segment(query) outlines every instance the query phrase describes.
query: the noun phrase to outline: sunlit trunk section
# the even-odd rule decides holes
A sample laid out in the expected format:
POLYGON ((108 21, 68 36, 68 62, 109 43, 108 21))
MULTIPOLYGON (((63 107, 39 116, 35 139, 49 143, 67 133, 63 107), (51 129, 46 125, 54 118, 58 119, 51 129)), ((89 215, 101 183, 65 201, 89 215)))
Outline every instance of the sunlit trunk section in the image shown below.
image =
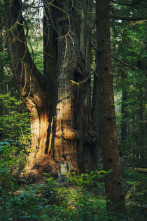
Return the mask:
MULTIPOLYGON (((74 70, 76 67, 74 64, 73 69, 70 66, 70 62, 75 62, 74 60, 70 60, 70 59, 74 59, 69 56, 65 58, 66 60, 64 61, 66 65, 63 69, 61 66, 58 81, 58 95, 56 111, 57 111, 56 120, 56 125, 55 146, 55 159, 59 159, 62 153, 66 154, 68 160, 71 164, 71 168, 78 170, 77 159, 77 151, 78 145, 77 147, 79 136, 79 128, 76 127, 76 120, 74 117, 74 112, 76 108, 76 104, 74 99, 75 87, 71 82, 71 78, 72 80, 74 76, 74 70)), ((68 45, 69 49, 67 50, 70 50, 70 48, 68 45)), ((64 57, 62 58, 60 59, 64 59, 64 57)), ((69 53, 72 54, 73 52, 69 53)))

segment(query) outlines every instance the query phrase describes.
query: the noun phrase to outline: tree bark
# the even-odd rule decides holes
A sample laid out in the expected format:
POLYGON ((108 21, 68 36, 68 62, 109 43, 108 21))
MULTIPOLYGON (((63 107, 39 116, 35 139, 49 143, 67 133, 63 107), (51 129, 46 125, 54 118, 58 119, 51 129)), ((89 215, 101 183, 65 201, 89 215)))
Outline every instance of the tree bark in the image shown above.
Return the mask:
POLYGON ((31 115, 31 123, 32 139, 31 146, 35 153, 35 157, 40 155, 43 155, 48 152, 49 147, 49 139, 52 134, 48 134, 48 131, 51 131, 52 123, 53 103, 54 99, 53 88, 50 79, 45 76, 41 75, 41 74, 36 67, 32 59, 28 49, 27 44, 26 38, 24 32, 24 20, 21 13, 22 7, 21 1, 4 1, 5 11, 5 24, 7 35, 7 45, 11 61, 12 67, 17 85, 18 90, 22 99, 31 115))
MULTIPOLYGON (((92 116, 93 128, 95 132, 95 140, 94 144, 95 143, 94 147, 95 159, 96 163, 98 162, 100 154, 99 155, 101 148, 101 141, 100 136, 101 138, 101 133, 100 118, 101 120, 100 113, 100 95, 99 90, 100 92, 99 87, 100 87, 99 83, 99 80, 97 74, 97 73, 95 73, 94 78, 93 90, 92 105, 92 110, 91 114, 92 116)), ((95 71, 97 72, 97 70, 95 71)))
POLYGON ((58 161, 63 153, 66 154, 67 158, 71 165, 71 170, 79 171, 90 170, 93 166, 92 154, 88 159, 88 152, 84 153, 83 138, 86 128, 84 126, 88 118, 86 110, 88 109, 89 101, 87 98, 86 88, 88 87, 88 82, 87 82, 78 86, 70 81, 79 82, 85 80, 87 76, 87 72, 85 68, 85 62, 80 51, 80 46, 79 31, 77 34, 77 28, 80 22, 78 13, 68 0, 60 2, 56 1, 52 2, 48 1, 44 1, 45 5, 44 30, 44 76, 39 72, 34 63, 27 47, 27 41, 24 33, 25 23, 21 13, 21 1, 8 1, 4 1, 6 15, 5 20, 5 24, 7 32, 7 43, 12 64, 12 69, 15 73, 15 77, 20 95, 25 103, 28 110, 31 114, 32 145, 31 145, 34 150, 35 154, 29 155, 34 157, 31 168, 40 167, 41 163, 39 159, 43 161, 47 159, 54 164, 58 161))
POLYGON ((85 38, 81 38, 81 36, 87 36, 87 32, 89 31, 87 27, 87 17, 85 18, 88 14, 88 6, 83 13, 83 17, 79 16, 75 8, 80 7, 81 9, 84 3, 79 1, 74 1, 74 5, 70 4, 73 2, 65 1, 61 2, 63 3, 50 4, 53 13, 51 15, 53 26, 57 34, 58 39, 57 66, 56 76, 57 90, 56 120, 55 148, 55 152, 54 153, 55 159, 59 159, 62 153, 65 153, 69 162, 71 163, 71 167, 75 170, 83 171, 87 171, 92 169, 94 164, 92 158, 92 154, 89 154, 89 148, 85 147, 83 138, 85 133, 88 128, 88 124, 89 120, 90 112, 89 106, 90 102, 90 97, 87 88, 90 88, 90 82, 86 81, 84 85, 79 83, 87 78, 89 66, 85 68, 86 62, 88 66, 90 64, 85 61, 89 60, 87 47, 89 46, 89 39, 85 38), (81 33, 77 29, 80 23, 81 27, 81 33), (71 79, 73 83, 71 83, 71 79))
POLYGON ((119 217, 122 215, 126 216, 126 210, 121 178, 119 157, 118 144, 116 132, 116 124, 114 103, 113 84, 113 76, 111 72, 111 53, 110 38, 109 15, 109 0, 97 0, 96 7, 96 15, 97 37, 97 73, 99 82, 100 104, 101 128, 101 144, 103 151, 103 162, 104 170, 108 171, 113 170, 105 176, 105 189, 107 197, 107 205, 108 211, 113 211, 117 213, 119 217))
MULTIPOLYGON (((3 36, 4 28, 2 24, 3 24, 3 21, 2 16, 3 18, 2 14, 3 16, 2 7, 2 2, 0 2, 0 16, 1 14, 0 21, 1 26, 0 29, 0 94, 5 94, 6 90, 5 89, 6 86, 4 84, 4 72, 3 57, 3 36)), ((3 121, 4 109, 3 101, 1 101, 0 104, 0 117, 1 115, 0 122, 1 126, 3 125, 3 121)), ((1 129, 0 132, 0 137, 1 139, 3 135, 1 129)))
MULTIPOLYGON (((83 1, 79 1, 80 5, 81 12, 80 15, 80 35, 79 37, 80 41, 79 46, 80 44, 80 49, 81 55, 83 62, 83 67, 81 67, 81 69, 84 74, 84 78, 87 80, 83 82, 82 89, 83 96, 81 93, 81 100, 83 100, 84 107, 81 113, 81 117, 83 117, 84 115, 83 124, 84 135, 83 140, 84 146, 83 155, 85 163, 84 164, 84 171, 88 171, 90 167, 93 170, 97 168, 96 161, 96 157, 93 138, 95 135, 91 122, 91 75, 90 77, 91 69, 91 44, 92 24, 92 0, 81 0, 83 1)), ((82 82, 82 78, 77 80, 82 82)), ((82 107, 79 108, 82 109, 82 107)), ((77 25, 78 27, 78 22, 77 25)))

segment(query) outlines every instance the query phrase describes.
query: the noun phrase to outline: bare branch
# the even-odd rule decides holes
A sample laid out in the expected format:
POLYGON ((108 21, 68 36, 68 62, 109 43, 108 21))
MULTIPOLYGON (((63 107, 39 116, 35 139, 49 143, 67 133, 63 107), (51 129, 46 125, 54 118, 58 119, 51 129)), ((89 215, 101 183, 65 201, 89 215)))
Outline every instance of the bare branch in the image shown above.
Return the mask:
POLYGON ((126 66, 131 67, 133 69, 139 70, 137 69, 139 68, 132 66, 132 65, 125 62, 119 59, 112 55, 112 59, 113 58, 126 66))
POLYGON ((88 80, 91 76, 91 72, 87 77, 87 78, 80 82, 76 82, 72 80, 70 80, 71 82, 72 83, 77 85, 78 86, 88 81, 88 80))

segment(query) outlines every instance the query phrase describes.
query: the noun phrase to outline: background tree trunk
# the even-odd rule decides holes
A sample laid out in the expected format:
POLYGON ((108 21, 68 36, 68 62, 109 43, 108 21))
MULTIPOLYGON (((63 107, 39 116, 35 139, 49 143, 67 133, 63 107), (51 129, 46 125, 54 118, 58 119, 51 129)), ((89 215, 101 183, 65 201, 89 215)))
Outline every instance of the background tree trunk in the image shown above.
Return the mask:
MULTIPOLYGON (((93 94, 92 105, 92 110, 91 114, 92 116, 93 128, 96 134, 95 133, 94 151, 95 161, 97 165, 99 158, 100 155, 99 155, 101 148, 101 138, 100 140, 101 135, 100 132, 101 134, 101 129, 100 118, 101 120, 100 113, 100 93, 99 86, 100 88, 98 76, 97 74, 98 70, 96 70, 96 73, 94 75, 93 94)), ((97 54, 96 56, 96 60, 98 63, 97 58, 97 54)))
POLYGON ((122 89, 122 96, 121 113, 121 138, 120 142, 121 140, 120 152, 120 156, 123 156, 124 155, 127 148, 127 144, 126 142, 127 140, 128 128, 127 115, 128 117, 127 108, 127 101, 128 97, 127 84, 127 74, 123 72, 122 73, 121 78, 121 82, 123 86, 122 89))
MULTIPOLYGON (((3 18, 2 14, 3 15, 1 1, 0 3, 0 15, 1 13, 0 22, 1 25, 0 30, 0 94, 4 94, 6 91, 6 85, 4 83, 4 74, 3 59, 3 46, 4 48, 3 43, 3 30, 4 28, 2 24, 3 24, 3 21, 2 16, 3 18)), ((4 110, 3 101, 1 101, 0 104, 0 117, 1 115, 0 122, 1 127, 3 124, 3 120, 4 110)), ((0 139, 2 136, 3 135, 1 129, 0 131, 0 139)))
POLYGON ((79 2, 81 6, 80 21, 80 50, 84 64, 83 62, 84 66, 83 72, 85 72, 85 77, 86 81, 83 82, 83 100, 84 107, 85 108, 80 107, 80 109, 82 108, 81 117, 85 117, 83 119, 83 125, 84 135, 83 140, 84 144, 83 155, 85 163, 84 166, 84 171, 88 171, 90 167, 92 170, 96 169, 96 158, 93 140, 94 133, 93 132, 93 128, 91 122, 91 74, 90 76, 91 70, 91 44, 92 24, 92 0, 83 0, 79 2))
POLYGON ((111 53, 110 38, 109 15, 109 0, 97 0, 96 9, 96 14, 97 36, 97 73, 99 81, 100 99, 100 105, 101 127, 101 143, 103 151, 103 160, 104 170, 108 171, 113 170, 105 176, 105 189, 107 197, 107 203, 108 211, 115 211, 119 216, 126 215, 126 212, 124 196, 120 172, 120 164, 119 159, 118 144, 116 132, 116 124, 114 103, 113 84, 113 76, 111 72, 111 53))
MULTIPOLYGON (((127 105, 127 88, 124 88, 127 86, 124 86, 122 90, 122 99, 121 114, 122 118, 121 119, 121 143, 125 143, 127 138, 127 124, 126 120, 127 116, 127 109, 126 111, 127 105)), ((122 80, 121 78, 123 84, 126 85, 126 82, 125 84, 127 77, 128 76, 124 73, 122 73, 122 78, 121 76, 122 80)))

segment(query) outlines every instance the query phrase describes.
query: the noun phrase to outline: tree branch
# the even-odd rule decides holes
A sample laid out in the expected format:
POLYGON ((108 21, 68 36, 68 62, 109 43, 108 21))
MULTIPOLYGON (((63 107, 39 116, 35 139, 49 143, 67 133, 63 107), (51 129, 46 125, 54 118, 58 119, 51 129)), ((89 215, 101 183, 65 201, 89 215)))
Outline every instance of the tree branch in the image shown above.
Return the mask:
POLYGON ((115 1, 112 0, 113 3, 121 5, 129 6, 133 6, 134 5, 133 1, 132 3, 126 3, 115 1))
POLYGON ((139 68, 132 66, 132 65, 125 62, 119 59, 112 55, 112 59, 113 58, 126 66, 131 67, 133 69, 139 70, 137 69, 139 68))
POLYGON ((114 14, 110 14, 110 17, 116 19, 121 20, 134 21, 147 21, 147 16, 145 17, 127 17, 119 15, 114 14))
POLYGON ((143 7, 147 8, 147 5, 144 4, 140 2, 139 5, 141 5, 143 7))
POLYGON ((141 0, 132 0, 132 3, 128 3, 120 2, 113 0, 112 1, 113 3, 126 6, 133 6, 141 3, 138 2, 141 0))
MULTIPOLYGON (((27 45, 26 36, 24 30, 25 25, 24 22, 25 22, 22 16, 22 8, 21 1, 13 1, 13 3, 9 0, 5 0, 4 2, 5 14, 7 15, 5 18, 6 35, 7 45, 11 62, 12 69, 14 73, 13 77, 15 77, 18 87, 20 94, 22 97, 26 97, 30 96, 30 91, 32 92, 33 96, 31 94, 32 98, 32 101, 34 98, 34 102, 36 102, 34 97, 33 97, 35 93, 38 94, 35 96, 39 97, 40 95, 40 101, 43 97, 43 99, 47 99, 51 97, 50 93, 52 90, 52 86, 50 80, 51 79, 46 79, 46 77, 40 73, 35 64, 32 58, 28 48, 27 45), (39 91, 43 91, 43 93, 41 94, 37 93, 39 91), (48 88, 47 93, 46 93, 45 89, 48 88)), ((40 105, 38 102, 38 106, 40 105)), ((28 34, 28 29, 27 32, 28 34)))
MULTIPOLYGON (((111 54, 112 58, 113 58, 118 61, 125 65, 125 66, 132 67, 130 68, 138 70, 138 68, 133 66, 132 65, 125 62, 119 59, 112 55, 111 54)), ((97 51, 96 47, 92 44, 93 49, 96 51, 97 51)))
POLYGON ((120 2, 113 0, 112 1, 113 3, 126 6, 130 6, 139 5, 143 7, 147 8, 147 5, 146 5, 142 2, 139 0, 135 0, 137 1, 133 0, 132 3, 126 3, 120 2))

